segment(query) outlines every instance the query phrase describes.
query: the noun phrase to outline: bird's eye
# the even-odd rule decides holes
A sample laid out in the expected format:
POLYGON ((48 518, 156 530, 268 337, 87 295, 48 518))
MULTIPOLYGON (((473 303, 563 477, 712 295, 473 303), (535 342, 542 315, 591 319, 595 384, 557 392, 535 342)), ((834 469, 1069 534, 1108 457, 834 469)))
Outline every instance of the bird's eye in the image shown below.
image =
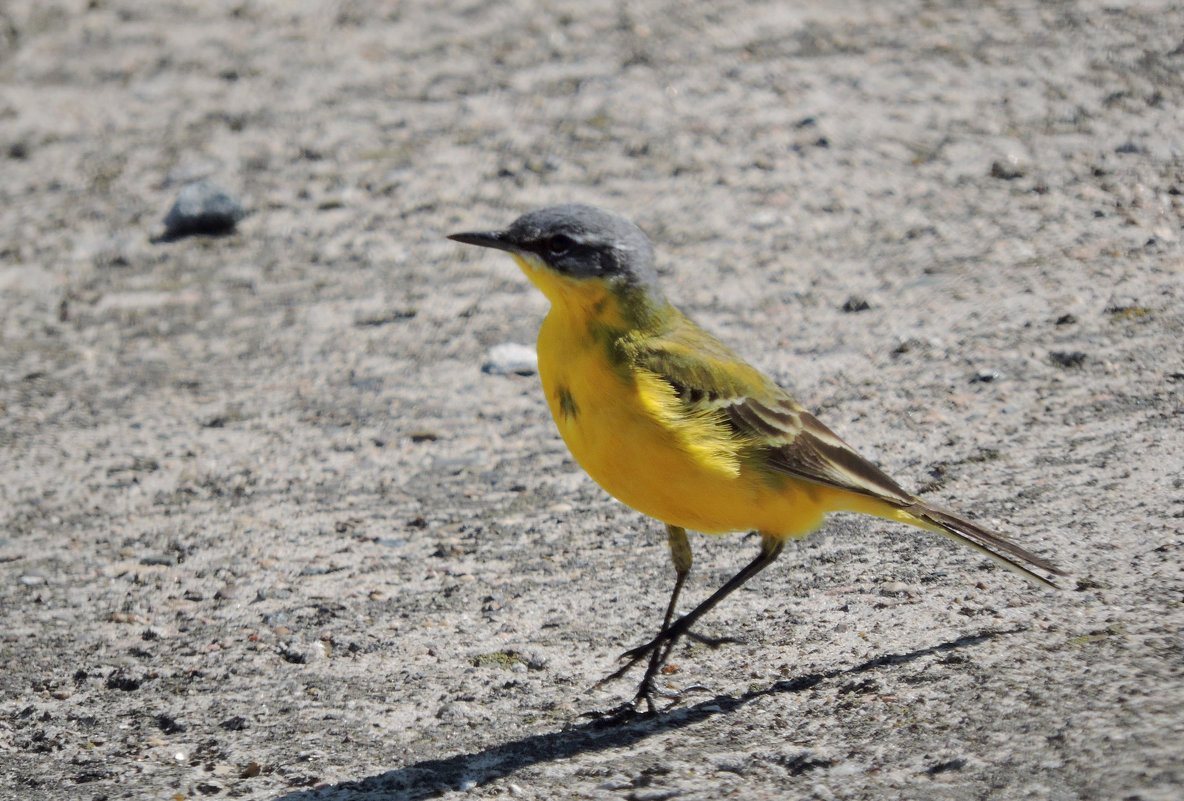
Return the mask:
POLYGON ((567 236, 562 234, 558 234, 547 239, 544 245, 547 254, 553 257, 559 257, 568 253, 575 244, 573 240, 567 236))

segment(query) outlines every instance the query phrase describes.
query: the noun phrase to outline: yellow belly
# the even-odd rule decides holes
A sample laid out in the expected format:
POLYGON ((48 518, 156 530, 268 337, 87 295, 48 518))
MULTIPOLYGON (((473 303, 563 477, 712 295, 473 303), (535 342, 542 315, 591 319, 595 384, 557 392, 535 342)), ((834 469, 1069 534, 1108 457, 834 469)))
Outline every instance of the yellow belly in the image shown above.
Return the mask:
POLYGON ((696 431, 693 424, 654 413, 654 390, 636 376, 624 374, 609 362, 601 345, 581 338, 581 329, 553 313, 545 320, 539 339, 539 370, 547 400, 561 435, 577 462, 599 485, 623 503, 662 522, 706 533, 758 530, 787 537, 800 536, 818 527, 829 508, 829 491, 817 485, 755 469, 740 457, 740 443, 719 443, 718 431, 696 431), (696 448, 695 443, 707 440, 709 446, 696 448))

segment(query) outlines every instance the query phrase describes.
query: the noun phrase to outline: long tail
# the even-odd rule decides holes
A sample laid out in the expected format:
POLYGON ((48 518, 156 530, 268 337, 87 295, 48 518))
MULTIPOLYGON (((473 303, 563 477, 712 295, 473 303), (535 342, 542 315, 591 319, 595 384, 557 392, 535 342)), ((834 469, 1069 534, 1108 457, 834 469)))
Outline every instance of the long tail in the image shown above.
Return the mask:
POLYGON ((1036 555, 1016 544, 1003 534, 992 531, 963 518, 952 512, 916 500, 912 504, 898 508, 900 512, 916 520, 918 525, 936 531, 977 550, 1007 568, 1042 586, 1060 589, 1053 581, 1031 570, 1030 566, 1057 576, 1062 576, 1067 574, 1047 560, 1036 555))

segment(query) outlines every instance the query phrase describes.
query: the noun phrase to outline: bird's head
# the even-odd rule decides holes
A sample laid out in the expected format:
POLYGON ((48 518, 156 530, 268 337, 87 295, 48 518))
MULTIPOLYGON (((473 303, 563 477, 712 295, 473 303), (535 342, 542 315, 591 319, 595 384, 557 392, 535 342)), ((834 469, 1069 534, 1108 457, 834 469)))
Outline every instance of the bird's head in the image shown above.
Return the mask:
POLYGON ((509 251, 531 280, 553 303, 580 304, 607 293, 621 304, 641 302, 650 307, 665 304, 655 270, 653 249, 647 236, 628 220, 595 207, 581 204, 567 204, 548 207, 529 212, 499 231, 454 233, 447 238, 463 243, 509 251))

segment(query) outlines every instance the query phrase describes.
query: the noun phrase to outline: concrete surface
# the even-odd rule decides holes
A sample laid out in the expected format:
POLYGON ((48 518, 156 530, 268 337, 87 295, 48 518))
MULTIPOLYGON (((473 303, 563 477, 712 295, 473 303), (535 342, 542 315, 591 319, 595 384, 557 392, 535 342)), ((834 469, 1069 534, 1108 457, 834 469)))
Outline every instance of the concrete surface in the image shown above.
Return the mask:
MULTIPOLYGON (((1184 491, 1184 249, 1184 9, 1178 3, 738 2, 11 2, 0 5, 0 732, 0 797, 19 799, 366 799, 463 798, 1176 799, 1184 782, 1184 491), (481 372, 492 345, 532 342, 546 304, 506 258, 444 241, 450 231, 499 226, 531 207, 564 200, 598 203, 633 218, 654 237, 669 294, 902 482, 1008 532, 1072 571, 1063 593, 1044 593, 939 538, 868 519, 839 517, 707 618, 702 631, 743 639, 732 647, 679 649, 668 683, 690 690, 670 713, 614 727, 580 716, 628 697, 633 682, 589 689, 655 629, 672 577, 661 528, 609 499, 568 458, 533 377, 481 372), (161 241, 162 219, 184 184, 202 178, 222 186, 251 212, 229 236, 161 241)), ((698 537, 688 605, 753 556, 755 539, 698 537)))

